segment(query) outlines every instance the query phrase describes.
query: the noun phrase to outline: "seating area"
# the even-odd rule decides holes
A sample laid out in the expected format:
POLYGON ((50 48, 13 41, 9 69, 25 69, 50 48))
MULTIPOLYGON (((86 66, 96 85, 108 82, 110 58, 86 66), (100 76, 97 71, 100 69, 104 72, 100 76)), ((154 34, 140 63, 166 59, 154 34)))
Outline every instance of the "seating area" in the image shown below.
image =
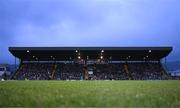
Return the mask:
MULTIPOLYGON (((90 68, 91 75, 89 72, 88 75, 88 80, 130 80, 128 79, 137 80, 163 80, 163 71, 164 71, 162 67, 159 63, 127 63, 129 64, 121 63, 114 63, 109 64, 96 64, 86 65, 87 69, 86 71, 88 72, 90 68), (125 65, 127 66, 127 70, 126 71, 125 65)), ((56 80, 82 80, 85 78, 84 69, 85 65, 81 64, 77 64, 67 63, 69 64, 61 63, 55 63, 57 64, 49 63, 23 63, 15 76, 15 79, 20 80, 26 80, 24 79, 33 80, 47 80, 51 79, 56 80), (54 74, 53 73, 53 69, 54 71, 55 69, 54 74), (56 65, 56 68, 53 67, 56 65)))
POLYGON ((81 80, 83 75, 82 76, 83 70, 83 65, 77 64, 57 64, 57 67, 55 75, 55 79, 60 80, 81 80))
MULTIPOLYGON (((125 71, 123 67, 123 64, 97 64, 93 65, 89 65, 86 67, 91 67, 91 71, 94 73, 91 75, 90 74, 88 80, 113 80, 111 79, 118 80, 125 80, 129 79, 129 77, 125 71)), ((79 80, 83 79, 83 68, 84 66, 80 64, 58 64, 57 66, 57 70, 55 75, 55 79, 60 80, 79 80)))
POLYGON ((128 74, 126 73, 124 69, 123 64, 98 64, 96 65, 95 66, 95 70, 94 75, 96 80, 128 80, 129 78, 128 74))
POLYGON ((24 79, 33 80, 47 80, 51 79, 52 72, 53 68, 53 64, 47 63, 25 63, 24 65, 23 63, 18 71, 16 77, 15 75, 15 79, 20 80, 26 80, 24 79))
POLYGON ((132 79, 137 80, 161 80, 163 79, 163 75, 162 72, 164 71, 160 64, 158 63, 133 63, 131 64, 132 63, 128 64, 128 69, 131 74, 132 79))

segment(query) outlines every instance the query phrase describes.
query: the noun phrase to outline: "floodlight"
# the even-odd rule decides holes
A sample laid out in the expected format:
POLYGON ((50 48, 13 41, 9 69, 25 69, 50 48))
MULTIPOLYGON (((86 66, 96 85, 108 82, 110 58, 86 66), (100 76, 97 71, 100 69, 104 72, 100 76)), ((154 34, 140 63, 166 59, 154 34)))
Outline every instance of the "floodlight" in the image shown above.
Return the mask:
POLYGON ((102 59, 103 59, 103 56, 99 57, 102 59))
POLYGON ((81 59, 81 56, 78 56, 78 59, 81 59))

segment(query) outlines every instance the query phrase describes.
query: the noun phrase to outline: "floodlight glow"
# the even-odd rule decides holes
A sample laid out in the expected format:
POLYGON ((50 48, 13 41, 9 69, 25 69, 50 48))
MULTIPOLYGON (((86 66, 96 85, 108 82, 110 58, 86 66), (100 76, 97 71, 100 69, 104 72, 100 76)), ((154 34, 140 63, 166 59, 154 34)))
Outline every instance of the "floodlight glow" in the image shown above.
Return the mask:
POLYGON ((27 54, 28 53, 31 51, 27 50, 27 54))
POLYGON ((78 55, 78 59, 81 59, 80 55, 79 57, 78 55))
POLYGON ((78 52, 78 50, 74 51, 77 52, 78 52))
POLYGON ((103 59, 103 56, 99 57, 102 59, 103 59))
POLYGON ((149 50, 149 54, 150 53, 153 51, 149 50))
POLYGON ((105 50, 101 50, 102 54, 104 51, 105 50))

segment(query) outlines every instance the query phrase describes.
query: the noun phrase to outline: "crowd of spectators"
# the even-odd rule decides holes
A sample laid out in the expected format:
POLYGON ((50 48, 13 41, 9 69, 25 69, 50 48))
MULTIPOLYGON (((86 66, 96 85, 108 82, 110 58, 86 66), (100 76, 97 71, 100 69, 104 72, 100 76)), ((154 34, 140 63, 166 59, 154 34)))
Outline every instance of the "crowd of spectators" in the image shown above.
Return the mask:
MULTIPOLYGON (((88 75, 88 79, 91 80, 127 80, 131 79, 138 80, 162 80, 163 78, 163 70, 162 66, 158 63, 130 63, 126 64, 120 63, 112 63, 110 64, 98 64, 86 65, 87 68, 86 69, 87 73, 89 71, 89 67, 92 73, 88 75), (125 65, 127 65, 128 70, 125 69, 125 65)), ((46 80, 50 79, 63 80, 80 80, 84 79, 84 65, 82 64, 77 64, 67 63, 69 64, 59 63, 55 64, 51 63, 23 63, 15 76, 15 79, 22 80, 26 79, 31 80, 46 80), (56 68, 53 67, 56 65, 56 68), (54 73, 53 75, 53 71, 54 69, 54 73)))
POLYGON ((60 80, 80 80, 84 78, 82 78, 83 76, 83 65, 81 64, 57 64, 57 67, 55 75, 55 79, 60 80))
POLYGON ((17 73, 17 75, 15 75, 15 79, 22 80, 26 80, 24 79, 31 80, 47 80, 51 79, 53 68, 53 64, 43 63, 25 63, 24 65, 23 63, 17 73))
POLYGON ((128 80, 129 78, 129 77, 124 68, 123 64, 99 64, 95 65, 94 75, 94 79, 99 80, 128 80))
POLYGON ((163 78, 163 71, 164 71, 162 67, 159 63, 130 63, 129 65, 128 63, 128 68, 129 72, 131 75, 132 79, 137 80, 162 80, 163 78))
MULTIPOLYGON (((123 64, 96 64, 94 65, 87 65, 86 67, 91 67, 91 71, 94 73, 89 75, 88 74, 89 78, 87 79, 92 80, 125 80, 129 79, 129 77, 125 71, 123 67, 123 64)), ((84 69, 84 65, 80 64, 58 64, 57 69, 55 76, 55 79, 60 80, 82 80, 83 78, 84 73, 83 70, 84 69)), ((87 69, 87 71, 89 71, 88 68, 87 69)))

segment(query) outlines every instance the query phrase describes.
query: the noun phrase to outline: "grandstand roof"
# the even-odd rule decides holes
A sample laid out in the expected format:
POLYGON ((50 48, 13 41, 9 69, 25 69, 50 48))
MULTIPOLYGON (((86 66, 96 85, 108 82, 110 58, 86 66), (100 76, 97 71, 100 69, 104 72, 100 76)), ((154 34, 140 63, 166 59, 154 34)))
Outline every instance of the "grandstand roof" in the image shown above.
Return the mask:
POLYGON ((78 57, 79 55, 81 59, 100 59, 102 55, 103 57, 103 59, 110 59, 115 61, 124 60, 136 61, 145 60, 159 60, 167 56, 171 52, 173 48, 171 47, 9 47, 9 51, 16 57, 22 60, 31 61, 37 60, 40 61, 45 61, 54 60, 58 61, 67 60, 71 60, 78 59, 78 57))

